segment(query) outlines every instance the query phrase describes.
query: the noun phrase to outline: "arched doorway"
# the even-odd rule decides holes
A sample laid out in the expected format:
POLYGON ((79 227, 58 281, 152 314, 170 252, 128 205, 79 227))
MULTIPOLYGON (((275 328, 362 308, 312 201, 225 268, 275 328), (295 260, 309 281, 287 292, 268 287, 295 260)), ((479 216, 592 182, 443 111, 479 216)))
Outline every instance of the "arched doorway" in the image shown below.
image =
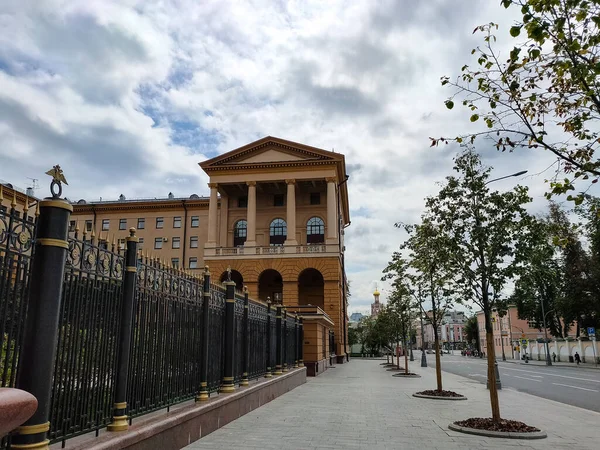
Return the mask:
POLYGON ((304 270, 299 276, 298 281, 299 305, 309 305, 317 306, 324 310, 324 280, 322 274, 316 269, 309 268, 304 270))
MULTIPOLYGON (((231 280, 236 283, 236 290, 241 291, 243 290, 244 283, 243 282, 243 277, 240 272, 239 272, 235 270, 231 270, 231 280)), ((226 281, 228 276, 227 271, 223 272, 220 278, 220 282, 222 283, 226 281)))
POLYGON ((276 303, 281 299, 283 288, 283 282, 281 274, 277 271, 272 269, 267 269, 260 274, 259 279, 259 299, 263 301, 267 301, 267 297, 269 297, 271 302, 276 303))

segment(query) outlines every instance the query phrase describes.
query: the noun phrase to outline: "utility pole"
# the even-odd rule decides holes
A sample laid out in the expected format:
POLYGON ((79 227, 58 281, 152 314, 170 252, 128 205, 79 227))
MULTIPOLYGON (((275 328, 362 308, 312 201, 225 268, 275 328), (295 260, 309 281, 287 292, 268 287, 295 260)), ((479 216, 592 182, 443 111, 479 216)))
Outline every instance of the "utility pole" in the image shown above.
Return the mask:
POLYGON ((545 345, 546 360, 546 364, 547 366, 551 366, 552 364, 551 359, 549 353, 548 338, 547 333, 546 318, 543 298, 540 300, 543 318, 544 333, 545 339, 544 345, 545 345))

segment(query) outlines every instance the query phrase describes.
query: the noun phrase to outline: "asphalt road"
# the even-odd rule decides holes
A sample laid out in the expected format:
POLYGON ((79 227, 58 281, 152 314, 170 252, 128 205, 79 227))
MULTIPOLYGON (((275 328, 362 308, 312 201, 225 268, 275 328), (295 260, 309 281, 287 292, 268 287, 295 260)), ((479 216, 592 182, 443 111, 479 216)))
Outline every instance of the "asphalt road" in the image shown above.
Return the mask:
MULTIPOLYGON (((512 389, 567 404, 595 411, 600 412, 600 370, 549 366, 534 366, 498 361, 498 365, 503 389, 512 389)), ((449 355, 443 354, 441 363, 442 370, 469 378, 485 384, 487 380, 487 363, 485 359, 449 355)), ((427 354, 427 364, 435 368, 435 354, 427 354)), ((419 364, 421 353, 415 351, 415 364, 419 364)))

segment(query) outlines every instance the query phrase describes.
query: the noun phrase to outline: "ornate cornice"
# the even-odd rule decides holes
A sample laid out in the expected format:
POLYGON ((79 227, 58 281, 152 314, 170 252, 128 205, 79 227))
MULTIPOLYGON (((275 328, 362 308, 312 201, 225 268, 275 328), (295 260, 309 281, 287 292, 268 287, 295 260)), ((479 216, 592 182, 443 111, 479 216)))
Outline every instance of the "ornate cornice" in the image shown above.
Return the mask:
POLYGON ((204 170, 208 172, 221 171, 230 171, 242 169, 264 169, 288 167, 324 166, 328 166, 335 165, 341 161, 333 160, 308 160, 306 161, 273 162, 265 163, 242 163, 236 164, 218 165, 204 168, 204 170))

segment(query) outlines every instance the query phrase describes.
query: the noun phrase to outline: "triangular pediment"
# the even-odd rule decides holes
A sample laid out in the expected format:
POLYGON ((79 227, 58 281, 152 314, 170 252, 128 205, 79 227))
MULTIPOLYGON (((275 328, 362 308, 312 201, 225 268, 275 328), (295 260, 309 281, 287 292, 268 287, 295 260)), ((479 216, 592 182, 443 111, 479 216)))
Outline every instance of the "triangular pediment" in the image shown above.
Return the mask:
POLYGON ((278 165, 289 163, 292 164, 299 164, 315 162, 335 162, 344 159, 342 155, 316 148, 278 138, 271 137, 267 137, 242 147, 206 161, 199 165, 205 170, 208 170, 236 166, 262 166, 271 164, 278 165))
POLYGON ((229 164, 250 163, 266 163, 273 162, 296 161, 311 159, 305 155, 295 154, 293 152, 285 151, 274 147, 268 148, 268 147, 261 151, 256 151, 245 154, 228 161, 229 164))

